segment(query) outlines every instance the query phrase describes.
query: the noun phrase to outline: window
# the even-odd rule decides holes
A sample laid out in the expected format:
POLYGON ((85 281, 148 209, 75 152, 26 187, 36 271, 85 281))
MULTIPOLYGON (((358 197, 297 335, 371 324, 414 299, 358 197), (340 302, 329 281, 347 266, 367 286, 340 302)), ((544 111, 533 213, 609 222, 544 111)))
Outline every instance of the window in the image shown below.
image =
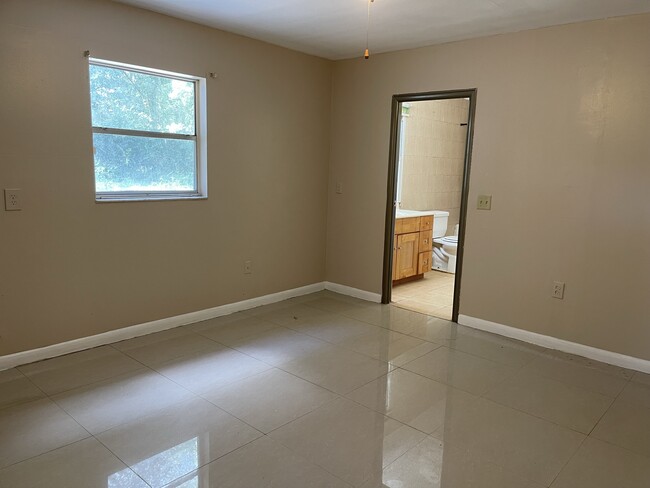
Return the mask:
POLYGON ((205 79, 191 76, 94 59, 90 59, 89 67, 96 196, 96 201, 174 199, 207 197, 206 178, 206 152, 205 79))

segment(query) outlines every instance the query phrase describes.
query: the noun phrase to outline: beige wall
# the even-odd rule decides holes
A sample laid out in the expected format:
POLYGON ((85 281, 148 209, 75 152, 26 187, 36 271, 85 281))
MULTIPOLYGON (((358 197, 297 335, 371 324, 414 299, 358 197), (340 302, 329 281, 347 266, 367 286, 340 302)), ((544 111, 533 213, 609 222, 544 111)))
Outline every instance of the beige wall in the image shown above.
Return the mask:
POLYGON ((650 360, 650 204, 646 199, 650 177, 650 20, 649 14, 479 39, 340 62, 334 68, 327 257, 327 280, 375 292, 381 289, 384 219, 392 94, 478 87, 475 137, 470 186, 467 238, 460 313, 650 360), (492 212, 474 210, 477 194, 493 194, 492 212), (565 300, 550 298, 552 280, 566 281, 565 300), (333 182, 342 181, 346 192, 336 195, 333 182))
POLYGON ((3 0, 0 4, 0 188, 23 188, 23 211, 0 213, 0 355, 7 354, 322 281, 325 274, 325 251, 331 62, 112 2, 88 0, 3 0), (96 57, 204 76, 214 70, 220 77, 208 81, 209 199, 204 201, 95 204, 87 68, 84 49, 96 57), (243 275, 243 260, 253 260, 253 275, 243 275))
POLYGON ((404 116, 403 128, 404 134, 401 197, 401 208, 417 210, 440 210, 449 212, 447 234, 453 235, 455 227, 459 222, 467 131, 467 125, 460 125, 468 122, 469 100, 463 98, 412 102, 408 104, 408 114, 404 116))

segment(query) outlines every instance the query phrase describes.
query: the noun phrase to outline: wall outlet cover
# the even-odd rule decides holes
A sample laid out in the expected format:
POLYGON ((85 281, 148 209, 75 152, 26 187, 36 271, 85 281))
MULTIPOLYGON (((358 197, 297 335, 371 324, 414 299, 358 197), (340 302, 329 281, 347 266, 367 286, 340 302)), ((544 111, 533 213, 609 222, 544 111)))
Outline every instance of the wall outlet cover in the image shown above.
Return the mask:
POLYGON ((5 210, 8 211, 21 210, 22 206, 21 205, 21 189, 4 189, 5 203, 5 210))
POLYGON ((552 296, 553 298, 562 299, 564 298, 565 284, 564 282, 555 281, 553 284, 552 296))

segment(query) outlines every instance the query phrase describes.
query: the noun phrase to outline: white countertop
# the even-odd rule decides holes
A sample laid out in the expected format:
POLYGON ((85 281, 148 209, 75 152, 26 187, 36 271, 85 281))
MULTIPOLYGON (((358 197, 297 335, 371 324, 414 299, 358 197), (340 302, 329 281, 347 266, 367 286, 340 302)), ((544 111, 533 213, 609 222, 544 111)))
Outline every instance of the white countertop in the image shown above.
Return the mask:
POLYGON ((396 212, 396 219, 427 216, 434 215, 445 216, 449 216, 449 213, 445 211, 431 210, 417 210, 398 209, 396 212))

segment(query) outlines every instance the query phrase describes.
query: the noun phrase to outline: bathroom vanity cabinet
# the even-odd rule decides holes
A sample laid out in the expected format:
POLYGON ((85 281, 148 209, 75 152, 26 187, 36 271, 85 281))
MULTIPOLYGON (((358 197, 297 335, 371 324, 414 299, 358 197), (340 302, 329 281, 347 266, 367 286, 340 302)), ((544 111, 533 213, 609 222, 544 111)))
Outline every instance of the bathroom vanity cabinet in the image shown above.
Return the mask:
POLYGON ((412 279, 422 278, 425 273, 431 271, 432 249, 432 240, 433 216, 421 216, 423 217, 396 218, 393 255, 393 282, 406 281, 412 279))

